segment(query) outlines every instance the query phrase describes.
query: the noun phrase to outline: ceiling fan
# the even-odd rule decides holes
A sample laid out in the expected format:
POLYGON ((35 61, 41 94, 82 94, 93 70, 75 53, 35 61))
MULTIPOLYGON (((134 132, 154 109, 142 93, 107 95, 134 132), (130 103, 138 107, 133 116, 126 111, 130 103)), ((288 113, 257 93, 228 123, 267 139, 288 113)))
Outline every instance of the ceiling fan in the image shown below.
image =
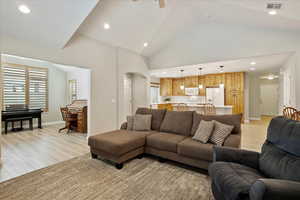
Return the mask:
MULTIPOLYGON (((159 7, 161 8, 165 8, 165 0, 157 0, 155 1, 159 1, 159 7)), ((137 0, 131 0, 134 1, 139 1, 137 0)))

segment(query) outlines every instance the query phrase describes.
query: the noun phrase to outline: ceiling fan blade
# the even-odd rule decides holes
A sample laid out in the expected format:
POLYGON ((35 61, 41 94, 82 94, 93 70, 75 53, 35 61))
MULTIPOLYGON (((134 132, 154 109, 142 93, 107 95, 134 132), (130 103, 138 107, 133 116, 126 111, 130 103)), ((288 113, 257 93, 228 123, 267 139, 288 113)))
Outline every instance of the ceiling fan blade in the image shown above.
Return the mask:
POLYGON ((159 0, 159 4, 160 8, 165 8, 165 0, 159 0))

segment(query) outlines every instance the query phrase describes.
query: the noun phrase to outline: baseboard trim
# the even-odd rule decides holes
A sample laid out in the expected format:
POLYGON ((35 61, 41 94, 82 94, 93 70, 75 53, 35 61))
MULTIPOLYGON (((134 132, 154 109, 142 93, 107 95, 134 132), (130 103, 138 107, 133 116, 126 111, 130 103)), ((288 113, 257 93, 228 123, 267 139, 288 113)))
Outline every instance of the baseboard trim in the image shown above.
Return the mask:
POLYGON ((261 120, 261 118, 259 117, 251 117, 248 119, 253 120, 261 120))
MULTIPOLYGON (((54 121, 52 122, 44 122, 43 121, 42 126, 47 126, 60 124, 64 124, 66 122, 62 121, 54 121)), ((33 127, 38 127, 38 125, 39 124, 35 123, 34 122, 33 127)))

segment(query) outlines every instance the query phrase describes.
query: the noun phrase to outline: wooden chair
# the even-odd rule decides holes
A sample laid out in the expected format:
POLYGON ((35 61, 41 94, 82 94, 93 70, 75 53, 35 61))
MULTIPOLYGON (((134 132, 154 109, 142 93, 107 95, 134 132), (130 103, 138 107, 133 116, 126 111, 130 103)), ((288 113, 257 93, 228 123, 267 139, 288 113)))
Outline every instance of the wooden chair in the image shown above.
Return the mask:
POLYGON ((300 111, 298 111, 292 114, 292 118, 291 119, 298 121, 300 121, 300 111))
POLYGON ((285 107, 283 110, 283 116, 287 118, 292 119, 294 114, 295 113, 299 112, 297 111, 298 110, 292 107, 285 107))
POLYGON ((69 133, 69 132, 77 127, 77 114, 74 114, 70 112, 69 111, 67 107, 64 107, 60 109, 61 111, 62 117, 65 122, 65 127, 61 128, 58 132, 60 132, 65 129, 67 129, 67 133, 69 133))
POLYGON ((180 103, 176 105, 176 110, 179 111, 187 111, 187 107, 188 109, 187 104, 183 103, 180 103))
POLYGON ((207 104, 204 104, 204 114, 207 115, 216 115, 216 109, 214 105, 209 103, 205 103, 207 104))

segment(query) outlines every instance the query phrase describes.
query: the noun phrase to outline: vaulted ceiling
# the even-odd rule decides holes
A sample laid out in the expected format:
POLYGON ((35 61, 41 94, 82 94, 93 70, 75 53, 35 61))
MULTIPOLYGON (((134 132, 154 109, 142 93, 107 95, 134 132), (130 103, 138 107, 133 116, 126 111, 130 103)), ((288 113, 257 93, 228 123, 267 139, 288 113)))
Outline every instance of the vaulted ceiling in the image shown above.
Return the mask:
POLYGON ((53 48, 63 48, 77 30, 81 24, 96 5, 99 0, 90 0, 86 1, 82 0, 49 0, 45 1, 35 0, 0 0, 0 18, 1 34, 7 35, 16 39, 27 41, 40 46, 45 46, 53 48), (28 14, 19 13, 18 7, 21 5, 25 5, 32 11, 28 14))
POLYGON ((137 1, 127 0, 102 0, 80 28, 80 33, 87 35, 92 38, 108 43, 135 51, 145 56, 151 56, 161 49, 168 45, 174 38, 181 37, 185 33, 194 29, 201 29, 202 25, 210 23, 220 23, 257 28, 292 31, 300 31, 300 14, 298 11, 300 7, 300 1, 296 0, 284 0, 282 8, 276 16, 269 16, 266 9, 267 0, 171 0, 166 0, 166 8, 160 9, 157 4, 157 1, 151 0, 141 0, 137 1), (103 29, 103 23, 108 23, 112 26, 109 31, 103 29), (144 42, 150 43, 147 48, 142 47, 144 42))
MULTIPOLYGON (((130 0, 52 0, 47 1, 25 0, 1 0, 0 11, 0 20, 4 19, 3 26, 3 33, 14 37, 18 39, 25 40, 42 45, 47 45, 56 48, 63 48, 66 44, 76 32, 107 44, 128 49, 149 58, 153 58, 163 50, 174 46, 175 42, 179 39, 183 42, 188 39, 189 35, 192 31, 205 42, 215 38, 220 34, 232 34, 226 30, 226 26, 230 27, 235 26, 241 29, 266 30, 273 32, 300 33, 300 0, 275 0, 283 3, 282 9, 278 11, 277 15, 271 16, 267 13, 266 4, 274 0, 166 0, 166 8, 159 8, 157 0, 140 0, 136 1, 130 0), (24 15, 17 11, 17 7, 20 3, 24 3, 30 7, 32 11, 30 15, 24 15), (103 29, 104 23, 110 23, 110 30, 103 29), (148 47, 142 46, 145 42, 149 43, 148 47), (220 27, 217 29, 206 30, 212 27, 220 27), (221 31, 217 33, 212 31, 221 31)), ((180 64, 190 64, 186 60, 182 60, 180 64)), ((181 43, 178 43, 177 48, 180 48, 181 43)), ((212 57, 216 62, 218 58, 212 57)), ((190 45, 191 41, 185 43, 190 45)), ((210 49, 206 51, 214 51, 210 49)), ((214 50, 217 48, 213 46, 214 50)))

